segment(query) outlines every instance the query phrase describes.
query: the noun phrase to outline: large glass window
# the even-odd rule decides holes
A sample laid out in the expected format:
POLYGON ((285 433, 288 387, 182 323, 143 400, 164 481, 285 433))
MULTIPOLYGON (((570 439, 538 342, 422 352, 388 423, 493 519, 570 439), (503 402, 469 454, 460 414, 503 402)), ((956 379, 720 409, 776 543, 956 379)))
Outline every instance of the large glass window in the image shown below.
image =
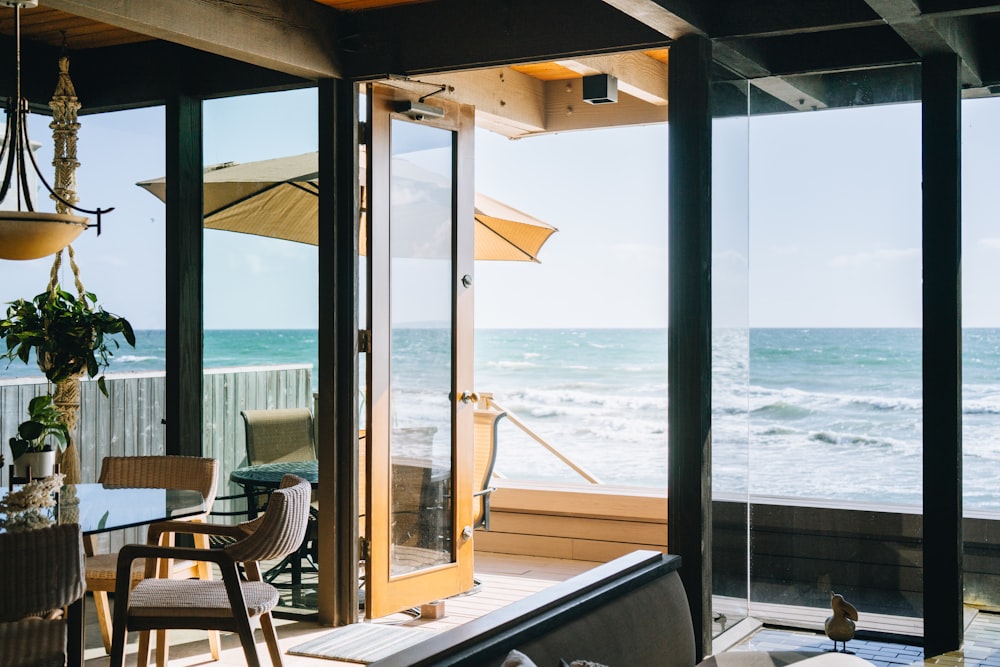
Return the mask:
MULTIPOLYGON (((750 124, 750 395, 751 603, 776 603, 754 614, 775 622, 794 622, 802 613, 782 611, 781 605, 829 608, 832 591, 868 612, 913 618, 908 631, 919 634, 922 610, 919 519, 922 499, 920 105, 912 103, 755 115, 750 124)), ((830 102, 839 102, 838 92, 857 91, 856 102, 867 101, 865 72, 826 80, 830 102)))

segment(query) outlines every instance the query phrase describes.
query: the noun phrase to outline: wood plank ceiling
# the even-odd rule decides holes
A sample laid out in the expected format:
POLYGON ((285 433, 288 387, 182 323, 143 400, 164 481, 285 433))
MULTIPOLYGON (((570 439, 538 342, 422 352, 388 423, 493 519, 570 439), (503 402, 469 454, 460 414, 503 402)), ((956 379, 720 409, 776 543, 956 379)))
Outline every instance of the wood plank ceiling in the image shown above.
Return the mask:
MULTIPOLYGON (((184 71, 187 87, 208 97, 252 90, 269 90, 306 85, 322 76, 342 76, 360 81, 386 79, 421 96, 431 93, 476 105, 477 123, 510 137, 604 126, 661 122, 667 118, 667 60, 670 41, 688 33, 710 37, 718 63, 755 84, 749 99, 733 96, 734 110, 748 104, 760 111, 806 110, 847 104, 900 101, 920 95, 914 66, 925 55, 945 51, 961 55, 966 96, 1000 94, 1000 56, 993 45, 1000 40, 1000 4, 978 0, 809 0, 554 0, 303 0, 275 3, 264 0, 175 0, 169 5, 93 0, 42 0, 40 7, 22 10, 22 35, 30 73, 32 57, 53 58, 65 46, 89 91, 99 90, 86 112, 156 103, 184 71), (582 100, 581 77, 597 73, 617 76, 619 96, 617 104, 589 105, 582 100)), ((13 35, 13 10, 0 9, 0 35, 13 35)), ((0 37, 0 55, 12 40, 0 37)), ((0 71, 0 88, 11 78, 0 71)))

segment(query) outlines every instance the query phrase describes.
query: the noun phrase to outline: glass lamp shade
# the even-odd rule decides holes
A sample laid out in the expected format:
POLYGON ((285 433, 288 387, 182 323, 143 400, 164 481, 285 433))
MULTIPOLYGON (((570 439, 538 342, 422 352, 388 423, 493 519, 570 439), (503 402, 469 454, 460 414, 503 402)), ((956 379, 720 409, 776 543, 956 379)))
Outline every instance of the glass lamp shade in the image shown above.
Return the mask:
POLYGON ((28 260, 41 258, 55 253, 74 241, 88 226, 88 218, 69 214, 11 211, 0 211, 0 259, 19 260, 28 260))

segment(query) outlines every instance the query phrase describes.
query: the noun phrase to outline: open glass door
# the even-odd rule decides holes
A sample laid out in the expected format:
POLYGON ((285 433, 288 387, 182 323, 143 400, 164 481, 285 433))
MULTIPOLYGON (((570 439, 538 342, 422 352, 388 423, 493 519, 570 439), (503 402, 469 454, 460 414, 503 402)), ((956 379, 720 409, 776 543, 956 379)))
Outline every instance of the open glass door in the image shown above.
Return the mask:
POLYGON ((472 506, 473 334, 472 265, 473 247, 472 108, 435 101, 432 109, 422 108, 403 90, 373 85, 369 93, 368 198, 368 239, 371 351, 369 355, 366 510, 366 532, 369 542, 366 566, 366 617, 375 618, 459 593, 472 587, 472 506))

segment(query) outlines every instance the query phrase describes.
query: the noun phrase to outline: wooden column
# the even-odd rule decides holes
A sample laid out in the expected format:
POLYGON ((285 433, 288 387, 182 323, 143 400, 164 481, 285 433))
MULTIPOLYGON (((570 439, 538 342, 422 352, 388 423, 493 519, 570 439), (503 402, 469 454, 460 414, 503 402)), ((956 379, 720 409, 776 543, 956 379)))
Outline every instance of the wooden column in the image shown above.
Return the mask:
POLYGON ((357 86, 350 81, 329 79, 319 81, 319 169, 320 173, 318 263, 319 328, 318 375, 319 394, 317 404, 319 475, 320 526, 319 537, 319 622, 326 625, 344 625, 356 622, 358 614, 359 509, 357 477, 358 473, 358 295, 358 99, 357 86))
POLYGON ((671 45, 669 67, 669 293, 668 368, 668 552, 682 556, 681 578, 686 589, 694 625, 698 661, 711 651, 711 192, 712 125, 710 103, 711 42, 699 36, 686 36, 671 45))
POLYGON ((166 102, 166 226, 165 235, 166 272, 165 391, 166 454, 201 456, 203 423, 203 195, 202 100, 183 94, 173 94, 166 102))
POLYGON ((964 632, 963 609, 962 452, 961 237, 961 87, 959 58, 952 53, 926 57, 922 69, 923 265, 923 543, 924 627, 925 655, 929 657, 961 648, 964 632))

